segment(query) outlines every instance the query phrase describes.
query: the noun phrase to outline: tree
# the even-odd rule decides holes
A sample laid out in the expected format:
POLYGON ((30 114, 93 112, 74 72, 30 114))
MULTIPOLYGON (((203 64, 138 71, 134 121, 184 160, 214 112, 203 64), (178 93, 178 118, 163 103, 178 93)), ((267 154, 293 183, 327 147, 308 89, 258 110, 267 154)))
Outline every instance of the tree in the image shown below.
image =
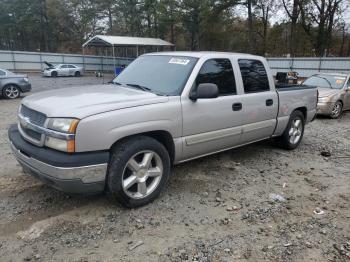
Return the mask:
POLYGON ((267 43, 268 29, 270 16, 271 12, 273 9, 275 2, 274 0, 258 0, 256 4, 256 9, 258 13, 262 23, 263 28, 262 33, 258 31, 257 32, 261 37, 263 42, 262 45, 261 55, 265 55, 266 53, 267 47, 267 43))
POLYGON ((284 9, 286 12, 291 21, 290 32, 289 46, 290 54, 293 58, 295 56, 296 44, 297 46, 296 39, 297 41, 296 34, 297 22, 299 18, 300 14, 299 3, 300 0, 294 0, 290 1, 282 0, 283 5, 284 9))
POLYGON ((335 13, 339 10, 340 5, 343 0, 300 0, 299 5, 301 16, 302 24, 305 31, 309 36, 312 42, 317 56, 322 56, 327 55, 328 50, 326 49, 331 41, 332 37, 332 30, 334 26, 334 18, 335 13))

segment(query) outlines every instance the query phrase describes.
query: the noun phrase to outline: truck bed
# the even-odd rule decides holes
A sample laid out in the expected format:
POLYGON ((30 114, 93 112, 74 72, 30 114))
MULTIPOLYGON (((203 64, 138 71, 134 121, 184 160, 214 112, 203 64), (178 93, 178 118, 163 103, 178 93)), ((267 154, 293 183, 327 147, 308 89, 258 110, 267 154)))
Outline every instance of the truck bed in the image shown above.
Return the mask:
POLYGON ((311 86, 287 84, 280 85, 276 85, 276 89, 279 99, 279 105, 277 121, 277 126, 273 136, 278 136, 282 134, 286 127, 288 123, 290 114, 296 109, 300 109, 304 113, 306 123, 307 123, 313 120, 316 113, 317 95, 316 87, 311 86))
POLYGON ((291 91, 296 90, 309 89, 313 89, 317 87, 313 86, 310 86, 294 84, 276 84, 275 86, 277 91, 291 91))

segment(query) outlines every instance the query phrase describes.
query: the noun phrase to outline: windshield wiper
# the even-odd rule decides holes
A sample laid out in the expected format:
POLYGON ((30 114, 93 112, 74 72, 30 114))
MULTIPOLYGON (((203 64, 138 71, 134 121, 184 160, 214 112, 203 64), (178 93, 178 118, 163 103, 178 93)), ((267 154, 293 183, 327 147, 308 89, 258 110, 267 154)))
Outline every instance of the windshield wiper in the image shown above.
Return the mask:
POLYGON ((332 90, 333 88, 331 82, 326 78, 318 75, 314 75, 314 77, 320 78, 326 81, 329 85, 332 90))
POLYGON ((125 85, 129 86, 134 87, 139 89, 143 91, 152 92, 152 90, 150 88, 136 84, 129 84, 131 83, 125 85))
POLYGON ((118 82, 114 82, 114 84, 128 86, 139 89, 146 92, 150 92, 159 96, 165 96, 167 95, 163 94, 156 92, 150 88, 138 84, 134 84, 130 83, 124 84, 118 82))

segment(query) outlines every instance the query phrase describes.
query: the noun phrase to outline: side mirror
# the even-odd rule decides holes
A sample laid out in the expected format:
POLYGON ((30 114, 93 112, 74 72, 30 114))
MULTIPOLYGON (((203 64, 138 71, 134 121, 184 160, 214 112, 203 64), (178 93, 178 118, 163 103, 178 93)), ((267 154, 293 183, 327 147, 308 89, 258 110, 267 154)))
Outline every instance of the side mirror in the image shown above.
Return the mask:
POLYGON ((189 97, 191 100, 195 101, 198 99, 208 99, 217 98, 219 95, 218 85, 211 83, 202 83, 197 86, 197 88, 192 91, 189 97))

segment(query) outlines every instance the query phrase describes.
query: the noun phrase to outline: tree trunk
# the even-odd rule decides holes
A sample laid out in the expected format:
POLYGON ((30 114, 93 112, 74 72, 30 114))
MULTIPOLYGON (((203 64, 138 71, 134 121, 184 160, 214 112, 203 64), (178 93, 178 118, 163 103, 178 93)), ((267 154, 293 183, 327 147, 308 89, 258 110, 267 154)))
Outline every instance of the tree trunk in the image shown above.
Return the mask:
POLYGON ((298 7, 299 3, 299 0, 294 0, 293 2, 293 6, 291 18, 291 24, 290 43, 290 53, 291 57, 295 57, 296 43, 297 45, 295 34, 296 36, 296 28, 297 22, 299 15, 299 11, 298 7))
POLYGON ((253 30, 253 22, 252 5, 252 0, 247 0, 248 18, 248 52, 250 53, 254 53, 254 47, 253 30))
POLYGON ((109 28, 109 32, 111 33, 113 29, 113 20, 111 7, 108 7, 108 14, 109 28))

